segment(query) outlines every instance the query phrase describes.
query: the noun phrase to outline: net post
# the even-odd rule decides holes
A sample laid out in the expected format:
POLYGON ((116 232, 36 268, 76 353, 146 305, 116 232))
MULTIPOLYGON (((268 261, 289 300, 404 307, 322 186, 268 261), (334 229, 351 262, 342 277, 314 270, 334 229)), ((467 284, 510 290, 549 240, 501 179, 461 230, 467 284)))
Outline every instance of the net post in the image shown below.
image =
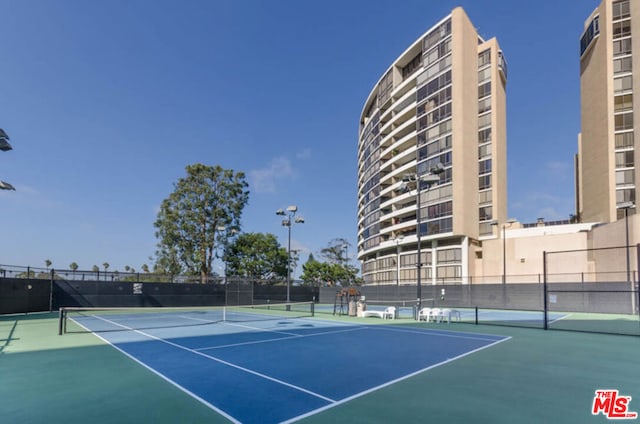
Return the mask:
POLYGON ((478 306, 475 306, 475 325, 478 325, 478 306))
POLYGON ((310 312, 312 317, 316 316, 315 315, 315 303, 313 302, 311 302, 310 307, 310 312))
POLYGON ((62 335, 63 333, 64 327, 63 323, 64 319, 64 310, 61 306, 59 309, 59 316, 58 331, 58 335, 62 335))

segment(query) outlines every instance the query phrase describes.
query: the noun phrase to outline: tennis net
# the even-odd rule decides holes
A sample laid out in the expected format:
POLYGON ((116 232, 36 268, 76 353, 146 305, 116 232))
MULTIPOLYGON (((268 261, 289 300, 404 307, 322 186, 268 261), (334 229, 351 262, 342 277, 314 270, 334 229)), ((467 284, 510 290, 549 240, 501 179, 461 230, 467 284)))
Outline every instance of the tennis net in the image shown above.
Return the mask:
POLYGON ((314 302, 309 302, 207 307, 62 307, 59 311, 59 324, 58 333, 61 335, 68 332, 96 332, 138 330, 158 328, 181 327, 200 325, 208 325, 223 322, 250 322, 270 320, 304 318, 314 316, 314 302), (68 323, 69 319, 76 324, 72 330, 68 330, 68 323))

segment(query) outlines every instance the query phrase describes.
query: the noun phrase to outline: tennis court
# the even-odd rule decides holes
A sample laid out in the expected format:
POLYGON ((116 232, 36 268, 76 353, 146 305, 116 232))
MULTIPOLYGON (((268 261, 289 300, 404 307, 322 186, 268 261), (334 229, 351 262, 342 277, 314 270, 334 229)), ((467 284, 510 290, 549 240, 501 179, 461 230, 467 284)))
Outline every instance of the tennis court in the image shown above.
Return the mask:
POLYGON ((630 337, 476 325, 453 322, 449 325, 400 320, 324 316, 307 317, 305 313, 272 310, 266 320, 200 311, 162 319, 123 315, 118 311, 103 311, 97 315, 79 314, 67 323, 67 335, 57 336, 59 321, 53 314, 0 316, 0 408, 5 422, 64 422, 68 423, 147 422, 298 422, 313 423, 334 422, 375 423, 425 421, 510 423, 515 422, 607 422, 605 417, 590 414, 595 389, 616 389, 633 399, 629 410, 640 410, 638 338, 630 337))
POLYGON ((234 422, 251 423, 274 423, 285 422, 326 409, 429 369, 509 339, 501 336, 463 333, 429 329, 412 329, 389 326, 371 326, 307 319, 303 309, 312 304, 298 304, 280 308, 276 305, 259 308, 220 308, 188 310, 171 308, 166 312, 133 311, 125 309, 81 310, 72 321, 91 331, 123 353, 234 422), (334 372, 317 368, 314 364, 318 357, 335 364, 343 362, 357 364, 357 373, 334 372))

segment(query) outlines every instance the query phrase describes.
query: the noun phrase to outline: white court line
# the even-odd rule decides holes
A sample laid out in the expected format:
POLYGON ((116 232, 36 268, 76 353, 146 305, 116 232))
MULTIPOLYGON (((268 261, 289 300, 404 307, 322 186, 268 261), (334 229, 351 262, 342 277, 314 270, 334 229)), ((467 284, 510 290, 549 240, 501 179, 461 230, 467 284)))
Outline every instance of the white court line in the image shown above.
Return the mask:
POLYGON ((465 335, 451 331, 426 329, 425 330, 413 329, 415 330, 389 326, 369 326, 368 329, 377 329, 389 331, 401 332, 435 336, 466 339, 470 340, 491 341, 496 341, 496 337, 504 337, 502 336, 495 336, 487 334, 477 333, 480 336, 485 336, 480 338, 473 333, 461 333, 465 335))
POLYGON ((298 416, 282 422, 279 424, 289 424, 324 411, 370 393, 399 382, 437 367, 448 363, 498 344, 511 339, 511 336, 487 345, 462 354, 457 356, 406 375, 397 379, 385 383, 340 400, 336 402, 298 416))
POLYGON ((237 343, 233 344, 215 346, 193 349, 197 351, 209 350, 232 347, 265 343, 267 343, 291 339, 300 338, 314 337, 321 336, 329 334, 333 334, 347 332, 356 331, 364 329, 364 328, 354 328, 342 330, 337 330, 324 332, 305 335, 301 335, 297 334, 291 336, 265 340, 254 341, 237 343))
POLYGON ((564 314, 560 317, 554 320, 550 321, 549 320, 549 324, 552 324, 570 317, 572 315, 569 313, 565 314, 564 314))
POLYGON ((186 351, 206 358, 239 370, 262 378, 285 386, 302 392, 329 402, 336 402, 335 400, 303 388, 269 376, 229 362, 178 344, 141 331, 126 326, 96 315, 95 318, 97 318, 104 321, 132 331, 147 337, 186 351))

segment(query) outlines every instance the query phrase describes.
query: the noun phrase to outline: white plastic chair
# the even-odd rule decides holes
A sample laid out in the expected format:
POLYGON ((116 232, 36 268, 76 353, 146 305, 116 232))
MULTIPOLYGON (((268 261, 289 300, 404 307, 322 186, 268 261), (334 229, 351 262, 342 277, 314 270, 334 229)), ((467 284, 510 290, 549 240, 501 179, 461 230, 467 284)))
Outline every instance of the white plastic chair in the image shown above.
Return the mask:
POLYGON ((382 317, 384 319, 395 319, 396 313, 396 308, 394 307, 387 307, 384 311, 382 317))
POLYGON ((431 312, 431 308, 422 308, 418 313, 418 319, 419 321, 426 320, 424 321, 429 321, 430 314, 431 312))
POLYGON ((460 311, 459 311, 455 309, 451 309, 450 312, 450 320, 451 318, 451 317, 455 317, 457 321, 461 321, 461 315, 460 311))
POLYGON ((428 319, 427 320, 428 322, 431 321, 432 318, 434 322, 440 322, 442 317, 441 314, 441 309, 439 308, 432 308, 428 319))

